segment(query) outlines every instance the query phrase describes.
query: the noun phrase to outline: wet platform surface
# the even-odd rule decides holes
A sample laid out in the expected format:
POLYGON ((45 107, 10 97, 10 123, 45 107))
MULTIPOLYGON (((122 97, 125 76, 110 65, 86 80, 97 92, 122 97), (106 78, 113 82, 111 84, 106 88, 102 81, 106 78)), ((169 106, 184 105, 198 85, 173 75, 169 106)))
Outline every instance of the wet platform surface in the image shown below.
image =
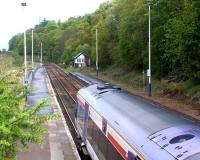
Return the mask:
MULTIPOLYGON (((17 159, 22 160, 80 160, 76 147, 69 132, 69 130, 64 121, 64 117, 61 113, 61 118, 54 120, 48 121, 43 125, 49 129, 49 133, 45 136, 44 144, 42 147, 38 145, 34 144, 30 144, 30 149, 27 151, 22 152, 17 155, 17 159)), ((39 114, 51 114, 57 112, 61 112, 61 110, 56 99, 52 88, 46 72, 44 68, 38 68, 33 75, 33 79, 31 85, 31 89, 32 87, 33 91, 27 98, 27 104, 29 108, 38 104, 43 100, 48 100, 50 104, 50 106, 46 106, 45 108, 41 110, 39 114)))
MULTIPOLYGON (((47 76, 45 70, 43 68, 39 68, 33 75, 33 79, 31 85, 32 92, 28 95, 27 99, 28 105, 28 107, 30 107, 34 106, 38 104, 43 100, 47 100, 48 102, 49 96, 49 92, 46 83, 45 77, 47 76)), ((51 106, 46 106, 38 113, 41 114, 49 114, 53 113, 53 110, 51 106)))

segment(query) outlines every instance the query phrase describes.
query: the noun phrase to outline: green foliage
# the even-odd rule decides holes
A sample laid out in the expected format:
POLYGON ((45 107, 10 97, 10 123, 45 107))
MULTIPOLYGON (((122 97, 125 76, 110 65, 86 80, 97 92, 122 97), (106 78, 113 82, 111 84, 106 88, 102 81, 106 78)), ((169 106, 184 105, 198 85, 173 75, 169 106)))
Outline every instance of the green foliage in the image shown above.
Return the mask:
POLYGON ((147 58, 146 46, 147 40, 146 42, 147 31, 146 33, 147 24, 146 17, 145 12, 146 14, 146 9, 144 5, 145 1, 141 0, 129 1, 131 0, 127 0, 123 1, 120 18, 119 43, 121 56, 123 64, 128 68, 132 69, 133 68, 139 70, 143 70, 145 59, 147 58))
POLYGON ((58 116, 59 115, 39 115, 37 114, 41 109, 43 107, 48 103, 46 102, 42 102, 36 106, 30 109, 27 108, 25 104, 25 96, 22 91, 24 87, 19 83, 21 75, 17 70, 13 71, 12 62, 12 58, 6 56, 0 58, 0 60, 5 63, 0 64, 0 110, 0 159, 4 159, 8 160, 15 159, 17 153, 25 148, 28 148, 28 143, 31 142, 40 144, 42 143, 44 134, 47 132, 47 129, 41 126, 43 123, 48 120, 58 116))
POLYGON ((19 67, 22 66, 23 62, 23 56, 21 56, 15 52, 10 54, 13 58, 13 64, 19 67))
MULTIPOLYGON (((85 16, 73 17, 62 23, 59 22, 43 20, 40 24, 35 26, 34 30, 35 36, 34 40, 35 42, 36 53, 39 53, 39 42, 42 41, 44 48, 44 57, 46 61, 58 63, 73 64, 73 57, 80 52, 84 52, 91 57, 91 62, 94 66, 96 57, 96 43, 95 31, 98 27, 99 53, 99 65, 101 68, 110 66, 114 64, 130 70, 134 69, 138 71, 146 70, 148 67, 148 9, 147 0, 112 0, 114 1, 104 3, 93 13, 85 16)), ((198 83, 200 82, 200 47, 199 43, 200 35, 200 2, 196 0, 153 0, 153 5, 151 9, 151 31, 152 71, 152 75, 160 79, 164 77, 176 77, 175 79, 184 81, 189 79, 198 83)), ((9 43, 10 50, 14 50, 19 54, 23 54, 23 34, 20 34, 13 36, 9 43)), ((28 54, 31 54, 31 40, 30 36, 31 30, 27 30, 27 40, 28 54)))
POLYGON ((165 55, 165 59, 170 62, 171 66, 171 73, 176 74, 185 78, 199 79, 199 75, 193 72, 194 70, 198 71, 198 64, 200 59, 199 54, 200 54, 198 50, 196 49, 198 48, 197 35, 198 28, 197 21, 198 23, 197 15, 194 11, 193 13, 194 7, 193 9, 193 4, 187 1, 184 1, 184 4, 181 15, 171 18, 167 26, 166 34, 165 55), (196 57, 195 59, 193 58, 196 57))
POLYGON ((186 91, 187 90, 190 94, 200 93, 200 84, 197 84, 191 81, 187 81, 184 87, 186 91))

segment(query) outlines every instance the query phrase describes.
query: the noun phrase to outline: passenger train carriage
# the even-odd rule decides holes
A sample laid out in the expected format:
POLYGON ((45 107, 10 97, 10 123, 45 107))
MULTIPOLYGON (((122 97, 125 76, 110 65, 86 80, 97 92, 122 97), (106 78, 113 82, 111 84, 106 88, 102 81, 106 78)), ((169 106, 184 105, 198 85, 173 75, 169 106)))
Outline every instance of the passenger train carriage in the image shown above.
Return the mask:
POLYGON ((75 114, 76 120, 76 125, 82 139, 90 155, 93 160, 176 160, 200 160, 200 126, 180 116, 149 103, 117 87, 107 84, 94 84, 80 90, 77 95, 77 106, 75 114))

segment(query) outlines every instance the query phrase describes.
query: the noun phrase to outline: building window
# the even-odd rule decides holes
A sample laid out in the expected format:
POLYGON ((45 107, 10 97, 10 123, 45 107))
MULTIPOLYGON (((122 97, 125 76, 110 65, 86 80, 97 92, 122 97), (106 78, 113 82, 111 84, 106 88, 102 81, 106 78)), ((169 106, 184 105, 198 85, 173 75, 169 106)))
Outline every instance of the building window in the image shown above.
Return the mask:
POLYGON ((81 62, 82 60, 83 59, 79 58, 78 57, 77 62, 81 62))

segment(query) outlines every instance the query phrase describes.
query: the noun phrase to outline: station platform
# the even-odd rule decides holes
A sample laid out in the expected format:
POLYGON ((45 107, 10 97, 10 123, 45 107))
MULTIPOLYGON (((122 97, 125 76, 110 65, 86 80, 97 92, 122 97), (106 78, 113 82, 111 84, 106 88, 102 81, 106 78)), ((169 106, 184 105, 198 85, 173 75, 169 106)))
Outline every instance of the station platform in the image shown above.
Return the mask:
POLYGON ((50 102, 50 106, 46 106, 45 108, 41 110, 39 114, 51 114, 56 112, 60 112, 61 116, 61 117, 55 120, 51 120, 46 122, 43 127, 47 127, 49 131, 46 135, 44 140, 44 144, 41 146, 34 144, 29 144, 29 149, 26 151, 21 152, 17 155, 17 159, 20 160, 80 160, 80 158, 76 147, 70 134, 68 127, 65 122, 64 117, 62 113, 59 105, 55 97, 55 95, 49 79, 45 70, 43 67, 39 67, 33 74, 33 79, 32 77, 31 87, 33 90, 33 92, 27 96, 27 103, 28 107, 31 107, 36 105, 41 102, 42 99, 46 99, 50 102))

